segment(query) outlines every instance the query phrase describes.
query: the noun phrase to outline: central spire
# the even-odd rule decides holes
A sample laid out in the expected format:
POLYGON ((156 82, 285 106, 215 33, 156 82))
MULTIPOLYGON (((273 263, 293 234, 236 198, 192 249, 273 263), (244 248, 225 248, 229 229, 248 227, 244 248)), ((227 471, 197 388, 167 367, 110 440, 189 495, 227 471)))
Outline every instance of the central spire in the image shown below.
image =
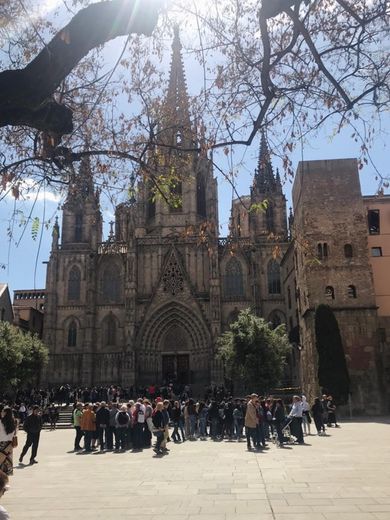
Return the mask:
POLYGON ((254 185, 256 189, 261 192, 269 191, 275 188, 276 184, 276 180, 274 176, 273 170, 270 158, 270 154, 267 141, 264 132, 261 133, 260 150, 258 164, 258 166, 255 172, 254 185))
POLYGON ((182 144, 190 138, 191 128, 189 101, 185 76, 183 60, 181 51, 182 47, 179 35, 179 28, 175 24, 174 31, 174 37, 172 45, 172 54, 171 65, 168 88, 163 115, 164 119, 163 125, 164 135, 169 134, 169 140, 174 144, 182 144))

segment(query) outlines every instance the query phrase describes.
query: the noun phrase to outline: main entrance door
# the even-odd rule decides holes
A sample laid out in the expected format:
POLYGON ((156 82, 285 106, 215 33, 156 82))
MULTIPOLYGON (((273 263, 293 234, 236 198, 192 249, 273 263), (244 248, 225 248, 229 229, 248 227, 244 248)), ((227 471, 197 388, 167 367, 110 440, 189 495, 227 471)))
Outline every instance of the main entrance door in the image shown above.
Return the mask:
POLYGON ((162 357, 162 371, 163 381, 172 381, 176 382, 180 384, 190 384, 189 354, 164 354, 162 357))

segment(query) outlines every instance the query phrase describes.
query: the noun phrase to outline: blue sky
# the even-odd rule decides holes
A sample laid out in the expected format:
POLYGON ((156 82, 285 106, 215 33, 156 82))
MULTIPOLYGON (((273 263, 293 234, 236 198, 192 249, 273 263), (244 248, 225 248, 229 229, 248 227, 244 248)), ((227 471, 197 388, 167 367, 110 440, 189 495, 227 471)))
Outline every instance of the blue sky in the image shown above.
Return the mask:
MULTIPOLYGON (((45 287, 46 266, 43 262, 48 261, 51 244, 51 228, 56 214, 60 215, 58 208, 62 200, 51 193, 39 193, 34 204, 36 194, 32 193, 30 200, 18 200, 8 197, 0 202, 0 264, 5 264, 5 268, 0 270, 0 282, 9 284, 10 290, 40 288, 45 287), (13 237, 10 241, 7 230, 12 223, 12 215, 14 211, 21 211, 27 216, 35 205, 31 216, 50 222, 49 229, 40 227, 38 235, 34 241, 31 231, 31 221, 27 226, 22 237, 24 226, 16 219, 13 225, 13 237)), ((323 127, 318 135, 307 140, 290 155, 295 171, 300 160, 332 159, 358 157, 360 153, 360 144, 351 139, 352 129, 347 129, 333 136, 334 128, 330 123, 323 127)), ((390 159, 388 146, 390 130, 389 118, 382 117, 381 131, 377 133, 374 145, 370 152, 374 164, 369 162, 361 171, 360 177, 363 194, 373 194, 377 191, 379 184, 375 167, 383 177, 390 177, 390 159)), ((240 167, 236 179, 236 188, 240 195, 248 194, 257 160, 259 143, 258 139, 248 148, 238 147, 233 153, 233 163, 240 164, 243 158, 244 166, 240 167)), ((232 186, 215 171, 219 187, 219 208, 221 235, 226 235, 232 196, 232 186)), ((195 94, 190 87, 197 84, 198 72, 184 56, 190 94, 195 94)), ((113 206, 102 207, 106 237, 108 229, 108 223, 113 217, 113 206)), ((229 171, 231 159, 220 153, 215 159, 222 170, 229 171)), ((290 207, 292 179, 285 181, 284 190, 290 207)), ((112 42, 109 48, 116 53, 121 46, 120 42, 112 42)), ((274 168, 281 166, 276 158, 273 159, 274 168)), ((164 60, 164 68, 167 68, 168 60, 164 60)))

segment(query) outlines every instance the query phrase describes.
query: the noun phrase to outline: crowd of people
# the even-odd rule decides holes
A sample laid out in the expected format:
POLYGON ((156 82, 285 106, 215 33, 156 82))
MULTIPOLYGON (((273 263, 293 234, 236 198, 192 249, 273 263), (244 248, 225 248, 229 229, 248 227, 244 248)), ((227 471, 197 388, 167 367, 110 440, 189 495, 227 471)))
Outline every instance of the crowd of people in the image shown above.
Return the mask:
POLYGON ((170 440, 176 443, 198 440, 246 440, 248 449, 264 449, 271 438, 277 439, 279 447, 286 443, 285 433, 286 427, 299 445, 304 443, 304 434, 310 435, 313 420, 318 435, 324 435, 326 426, 338 426, 335 413, 336 407, 331 396, 317 397, 311 407, 304 396, 293 396, 291 409, 287 412, 283 400, 271 398, 262 399, 255 393, 243 399, 228 398, 219 402, 213 399, 209 401, 189 399, 185 401, 164 399, 158 397, 152 401, 147 398, 141 398, 121 404, 116 402, 77 403, 72 414, 72 422, 75 430, 74 451, 91 452, 95 450, 136 451, 151 447, 153 435, 156 437, 155 452, 160 455, 168 451, 167 444, 170 440), (84 437, 84 447, 80 444, 84 437), (171 425, 172 433, 168 432, 171 425))
MULTIPOLYGON (((147 397, 123 400, 123 395, 115 386, 96 392, 96 398, 106 396, 112 399, 93 400, 95 389, 85 389, 80 392, 72 391, 74 400, 71 419, 75 434, 73 447, 75 452, 87 454, 97 450, 124 452, 129 450, 138 451, 152 447, 157 457, 169 453, 168 442, 179 443, 198 440, 229 441, 246 441, 248 450, 263 450, 269 441, 274 440, 281 448, 288 442, 304 444, 304 435, 310 435, 313 421, 317 435, 324 435, 327 427, 338 427, 335 404, 331 396, 317 397, 311 405, 304 396, 293 395, 291 406, 286 406, 282 399, 270 397, 263 398, 254 393, 238 400, 227 396, 223 386, 206 393, 203 400, 192 399, 190 387, 185 388, 180 396, 172 399, 173 389, 168 388, 164 396, 160 389, 148 388, 147 397), (88 398, 84 404, 78 397, 88 398)), ((60 396, 56 406, 53 395, 41 395, 39 405, 37 392, 19 395, 17 401, 0 404, 0 495, 6 488, 6 483, 13 470, 13 449, 17 446, 18 430, 22 426, 27 435, 19 460, 20 465, 31 448, 29 464, 36 464, 40 436, 45 420, 54 430, 58 416, 58 407, 66 404, 67 392, 60 396), (53 399, 50 403, 45 399, 53 399)))

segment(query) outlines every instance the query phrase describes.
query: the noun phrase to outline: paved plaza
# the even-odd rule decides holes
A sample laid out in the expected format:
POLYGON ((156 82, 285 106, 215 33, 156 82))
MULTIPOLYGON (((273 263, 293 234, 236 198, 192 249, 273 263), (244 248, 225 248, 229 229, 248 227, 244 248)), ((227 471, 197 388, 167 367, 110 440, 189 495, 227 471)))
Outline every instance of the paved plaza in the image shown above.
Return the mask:
POLYGON ((155 458, 151 449, 138 453, 95 453, 87 455, 78 455, 69 451, 73 445, 73 430, 43 431, 38 456, 39 464, 32 466, 18 466, 17 461, 24 439, 22 432, 14 458, 16 465, 10 488, 1 502, 10 513, 12 520, 52 519, 109 520, 125 519, 134 520, 278 520, 390 520, 390 420, 347 422, 339 429, 329 429, 329 437, 306 436, 307 445, 278 449, 271 443, 268 450, 258 453, 246 451, 246 443, 201 441, 179 444, 169 443, 170 453, 162 458, 155 458))

